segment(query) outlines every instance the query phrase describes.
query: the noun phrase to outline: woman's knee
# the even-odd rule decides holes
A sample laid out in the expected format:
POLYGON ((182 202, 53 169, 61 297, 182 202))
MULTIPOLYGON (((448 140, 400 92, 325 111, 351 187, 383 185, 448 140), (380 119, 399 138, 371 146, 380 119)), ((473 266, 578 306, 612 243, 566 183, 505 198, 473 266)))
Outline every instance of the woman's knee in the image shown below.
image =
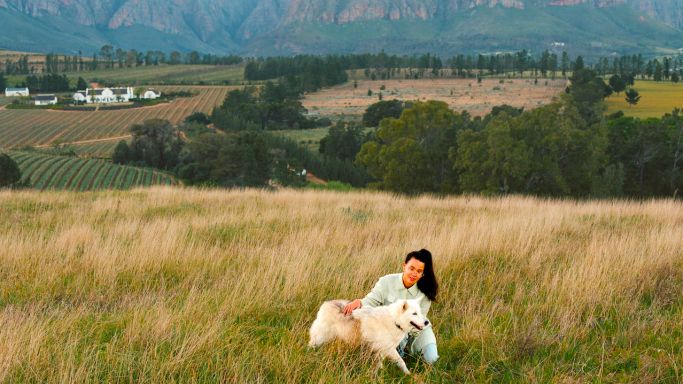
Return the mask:
POLYGON ((429 344, 422 350, 423 358, 425 362, 431 365, 433 365, 437 361, 439 357, 437 349, 436 344, 429 344))

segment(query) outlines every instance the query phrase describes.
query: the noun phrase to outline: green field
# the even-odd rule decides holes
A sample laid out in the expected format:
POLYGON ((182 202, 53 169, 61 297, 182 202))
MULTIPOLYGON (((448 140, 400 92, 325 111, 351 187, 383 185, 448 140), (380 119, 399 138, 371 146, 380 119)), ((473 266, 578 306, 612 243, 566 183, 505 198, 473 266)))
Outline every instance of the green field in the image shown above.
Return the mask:
POLYGON ((326 136, 329 130, 329 126, 324 128, 320 128, 301 130, 289 130, 273 131, 274 134, 286 137, 298 143, 306 146, 307 148, 316 152, 318 151, 320 140, 326 136))
POLYGON ((27 182, 31 187, 42 190, 61 190, 84 191, 107 189, 126 189, 136 187, 144 187, 154 185, 172 185, 177 184, 174 178, 164 173, 150 169, 116 165, 104 160, 92 159, 85 159, 77 157, 58 156, 29 152, 12 151, 8 153, 17 163, 22 173, 22 181, 27 182))
MULTIPOLYGON (((319 148, 320 140, 327 136, 330 127, 325 127, 323 128, 289 130, 273 131, 274 134, 286 137, 300 144, 305 145, 309 149, 317 153, 319 148)), ((365 128, 366 133, 370 132, 373 128, 365 128)))
POLYGON ((662 117, 664 114, 669 113, 675 108, 683 108, 683 83, 675 84, 670 82, 636 81, 634 88, 639 92, 642 97, 639 103, 635 106, 631 107, 625 100, 624 91, 618 95, 615 94, 606 100, 609 114, 622 110, 626 116, 630 116, 642 118, 655 117, 662 117))
MULTIPOLYGON (((240 64, 227 66, 201 65, 170 65, 146 66, 127 68, 102 69, 94 71, 74 72, 68 74, 72 87, 76 87, 77 79, 82 76, 87 82, 101 82, 135 86, 140 85, 187 84, 210 85, 228 85, 241 84, 243 80, 244 66, 240 64)), ((25 80, 25 76, 9 76, 8 84, 19 84, 25 80)))

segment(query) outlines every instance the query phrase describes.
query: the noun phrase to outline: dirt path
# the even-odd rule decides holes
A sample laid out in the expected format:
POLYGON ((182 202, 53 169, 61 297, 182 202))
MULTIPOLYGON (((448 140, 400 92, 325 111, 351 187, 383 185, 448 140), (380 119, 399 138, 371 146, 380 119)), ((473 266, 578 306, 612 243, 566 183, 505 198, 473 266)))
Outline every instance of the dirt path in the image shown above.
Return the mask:
POLYGON ((327 185, 327 182, 317 177, 312 173, 308 172, 306 175, 306 180, 314 184, 323 185, 327 185))
MULTIPOLYGON (((112 141, 119 140, 124 140, 132 137, 132 135, 126 135, 122 136, 110 137, 106 138, 94 139, 78 141, 61 143, 59 144, 63 145, 69 145, 90 144, 95 143, 112 141)), ((44 148, 52 146, 52 144, 41 144, 34 147, 40 148, 44 148)))

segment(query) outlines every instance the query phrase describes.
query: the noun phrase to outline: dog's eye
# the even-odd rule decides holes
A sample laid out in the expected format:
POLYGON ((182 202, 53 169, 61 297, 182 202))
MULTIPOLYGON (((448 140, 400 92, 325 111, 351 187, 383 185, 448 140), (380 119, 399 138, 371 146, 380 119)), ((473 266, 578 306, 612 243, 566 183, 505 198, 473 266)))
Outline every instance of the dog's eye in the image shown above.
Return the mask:
POLYGON ((417 313, 413 313, 413 315, 417 315, 417 313))

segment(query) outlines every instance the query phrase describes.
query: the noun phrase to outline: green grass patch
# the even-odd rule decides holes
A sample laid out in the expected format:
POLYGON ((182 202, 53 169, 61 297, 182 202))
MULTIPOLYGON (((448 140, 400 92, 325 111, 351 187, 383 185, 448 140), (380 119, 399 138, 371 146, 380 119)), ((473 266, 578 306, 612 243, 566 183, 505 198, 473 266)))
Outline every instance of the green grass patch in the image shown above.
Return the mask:
POLYGON ((651 117, 658 118, 667 113, 671 113, 674 108, 683 108, 683 83, 675 84, 667 81, 657 82, 652 81, 638 80, 633 87, 641 94, 641 100, 636 106, 630 106, 626 101, 624 91, 619 94, 614 94, 606 100, 608 114, 614 113, 618 111, 623 111, 626 116, 642 118, 647 118, 651 117))

